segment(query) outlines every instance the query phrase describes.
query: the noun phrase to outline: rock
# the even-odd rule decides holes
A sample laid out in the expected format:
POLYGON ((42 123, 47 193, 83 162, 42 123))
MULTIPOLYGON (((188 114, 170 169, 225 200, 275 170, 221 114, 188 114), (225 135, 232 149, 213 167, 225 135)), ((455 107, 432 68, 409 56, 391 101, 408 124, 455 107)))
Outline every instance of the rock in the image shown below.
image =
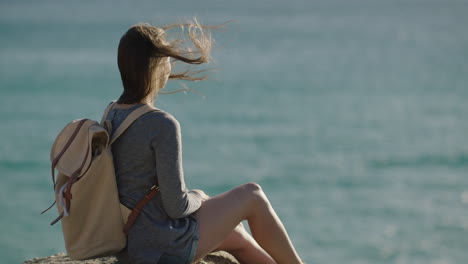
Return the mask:
MULTIPOLYGON (((64 253, 60 253, 48 257, 38 258, 33 258, 35 259, 25 261, 23 264, 120 264, 115 257, 106 257, 89 260, 80 261, 72 260, 64 253)), ((220 251, 208 255, 196 264, 240 264, 233 256, 226 252, 220 251)))
POLYGON ((198 264, 240 264, 232 255, 226 252, 222 251, 217 251, 219 252, 215 252, 208 255, 197 263, 198 264))

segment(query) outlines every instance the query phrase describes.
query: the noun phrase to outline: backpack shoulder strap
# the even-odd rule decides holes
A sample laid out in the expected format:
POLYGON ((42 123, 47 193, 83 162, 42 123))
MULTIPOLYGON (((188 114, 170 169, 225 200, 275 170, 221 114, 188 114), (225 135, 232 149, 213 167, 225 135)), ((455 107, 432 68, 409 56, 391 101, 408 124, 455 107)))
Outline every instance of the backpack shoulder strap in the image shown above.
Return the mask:
POLYGON ((105 110, 100 122, 101 126, 104 126, 104 124, 111 109, 115 106, 116 102, 114 99, 107 107, 105 110))
POLYGON ((156 111, 160 110, 156 108, 146 104, 144 104, 144 105, 138 108, 129 114, 126 118, 113 134, 113 135, 110 141, 110 145, 120 136, 121 136, 130 125, 141 116, 149 112, 156 111))

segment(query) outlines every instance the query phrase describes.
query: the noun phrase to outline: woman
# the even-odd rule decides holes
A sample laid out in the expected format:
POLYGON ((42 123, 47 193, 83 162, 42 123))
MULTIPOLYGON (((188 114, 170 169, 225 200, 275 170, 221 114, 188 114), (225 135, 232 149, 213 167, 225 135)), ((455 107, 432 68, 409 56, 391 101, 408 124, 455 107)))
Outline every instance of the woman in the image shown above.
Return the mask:
MULTIPOLYGON (((144 207, 143 211, 137 219, 128 234, 128 254, 132 263, 192 263, 202 258, 209 253, 216 250, 223 250, 231 253, 242 263, 302 263, 299 258, 282 224, 259 185, 254 183, 247 183, 215 197, 208 197, 202 190, 186 190, 182 166, 180 125, 175 118, 166 112, 160 110, 142 115, 114 144, 112 149, 121 203, 132 209, 136 204, 153 185, 158 184, 160 193, 144 207), (248 221, 253 237, 248 234, 240 222, 244 220, 248 221)), ((118 63, 124 90, 117 103, 107 116, 115 130, 130 112, 144 104, 153 104, 156 97, 169 79, 196 80, 205 79, 192 75, 200 72, 171 73, 171 59, 190 64, 208 63, 211 44, 210 36, 205 27, 195 23, 178 26, 186 26, 188 35, 195 48, 194 50, 179 48, 180 41, 167 42, 164 29, 144 24, 139 24, 132 27, 121 37, 118 50, 118 63)))

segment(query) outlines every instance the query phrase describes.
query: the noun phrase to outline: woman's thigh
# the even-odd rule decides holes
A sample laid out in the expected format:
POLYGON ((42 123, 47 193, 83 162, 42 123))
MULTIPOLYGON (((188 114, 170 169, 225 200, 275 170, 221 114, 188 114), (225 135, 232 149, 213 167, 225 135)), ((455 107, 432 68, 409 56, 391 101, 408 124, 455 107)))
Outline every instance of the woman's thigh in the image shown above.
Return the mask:
POLYGON ((256 191, 260 190, 257 184, 244 184, 229 191, 204 201, 201 207, 195 214, 197 218, 199 229, 199 242, 195 260, 197 260, 203 257, 215 249, 217 249, 236 227, 240 222, 246 218, 256 191))

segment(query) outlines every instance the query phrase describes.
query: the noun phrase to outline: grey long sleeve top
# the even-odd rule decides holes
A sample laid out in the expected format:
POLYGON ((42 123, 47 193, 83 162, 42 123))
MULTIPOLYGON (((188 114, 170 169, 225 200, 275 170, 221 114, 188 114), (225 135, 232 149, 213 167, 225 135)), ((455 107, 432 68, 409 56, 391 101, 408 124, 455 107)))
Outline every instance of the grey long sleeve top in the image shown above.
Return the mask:
MULTIPOLYGON (((197 223, 192 214, 201 206, 202 198, 198 192, 190 191, 185 186, 182 162, 182 155, 180 126, 177 120, 166 112, 161 110, 145 114, 135 121, 112 145, 112 151, 119 192, 120 202, 129 208, 133 208, 137 203, 149 190, 155 184, 159 185, 160 191, 156 197, 147 204, 129 232, 128 241, 128 253, 133 263, 155 263, 163 253, 181 255, 191 246, 192 242, 198 231, 197 223)), ((136 105, 126 109, 112 109, 106 118, 111 121, 114 132, 117 128, 130 113, 141 105, 136 105)))

